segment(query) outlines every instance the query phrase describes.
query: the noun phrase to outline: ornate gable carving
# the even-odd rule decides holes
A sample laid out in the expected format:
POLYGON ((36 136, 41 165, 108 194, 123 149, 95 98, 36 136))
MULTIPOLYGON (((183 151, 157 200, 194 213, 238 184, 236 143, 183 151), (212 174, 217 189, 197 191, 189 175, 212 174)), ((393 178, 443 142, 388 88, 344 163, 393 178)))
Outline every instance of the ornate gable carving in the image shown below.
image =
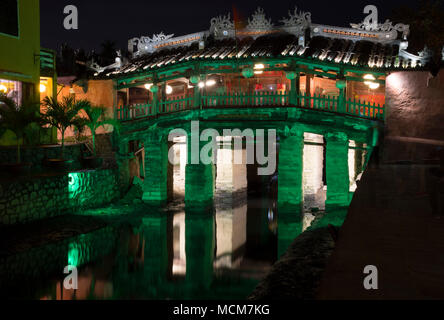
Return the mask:
POLYGON ((273 24, 270 19, 267 20, 265 16, 264 10, 262 8, 258 7, 252 17, 248 19, 248 23, 247 28, 249 30, 267 30, 273 28, 273 24))

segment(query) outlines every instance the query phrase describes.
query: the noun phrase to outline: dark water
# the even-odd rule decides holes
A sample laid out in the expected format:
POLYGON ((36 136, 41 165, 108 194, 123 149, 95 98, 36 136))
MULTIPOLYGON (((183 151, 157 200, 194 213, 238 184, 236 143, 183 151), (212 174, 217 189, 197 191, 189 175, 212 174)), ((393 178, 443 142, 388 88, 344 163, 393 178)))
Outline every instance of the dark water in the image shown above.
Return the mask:
MULTIPOLYGON (((154 208, 143 205, 113 206, 91 213, 91 221, 78 223, 81 232, 74 232, 75 228, 69 221, 59 228, 37 236, 51 239, 36 246, 28 246, 26 242, 11 251, 3 244, 0 253, 0 297, 14 299, 245 299, 299 234, 308 227, 316 216, 318 227, 330 223, 341 226, 347 210, 338 210, 325 214, 325 204, 326 190, 322 183, 322 165, 306 168, 314 168, 304 178, 304 213, 296 208, 277 206, 277 177, 270 177, 257 183, 256 188, 250 188, 252 178, 247 180, 249 168, 244 165, 238 168, 218 166, 214 201, 211 205, 190 208, 183 205, 183 171, 181 176, 179 168, 175 168, 174 179, 180 185, 176 191, 176 200, 165 208, 154 208), (68 290, 64 286, 64 268, 68 265, 76 266, 78 271, 78 290, 68 290), (89 231, 82 231, 85 226, 90 227, 89 231)), ((312 151, 314 160, 322 151, 322 147, 308 146, 306 154, 312 151)))
POLYGON ((8 258, 1 258, 2 284, 0 291, 2 296, 13 298, 46 299, 215 299, 246 298, 277 259, 277 230, 276 217, 269 214, 267 198, 251 196, 242 201, 237 200, 236 205, 187 209, 180 203, 169 205, 167 212, 153 213, 135 212, 131 216, 115 218, 104 228, 34 249, 25 251, 8 258), (78 266, 78 291, 63 289, 63 267, 69 264, 78 266))

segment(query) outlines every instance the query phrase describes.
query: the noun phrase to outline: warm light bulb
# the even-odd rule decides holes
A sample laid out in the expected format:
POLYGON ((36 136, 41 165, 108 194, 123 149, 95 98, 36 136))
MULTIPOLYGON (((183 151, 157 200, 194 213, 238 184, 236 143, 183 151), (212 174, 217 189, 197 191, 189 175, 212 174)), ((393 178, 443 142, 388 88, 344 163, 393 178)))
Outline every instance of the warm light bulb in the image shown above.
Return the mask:
POLYGON ((254 69, 257 69, 255 70, 260 69, 264 69, 265 68, 264 64, 255 64, 254 69))
POLYGON ((263 71, 254 71, 254 75, 255 74, 259 75, 263 73, 263 71))
POLYGON ((207 81, 206 82, 206 86, 213 86, 217 83, 216 82, 215 80, 209 80, 207 81))
POLYGON ((0 92, 5 93, 7 93, 8 90, 6 86, 2 84, 0 86, 0 92))
POLYGON ((202 88, 205 87, 205 83, 203 82, 199 82, 198 86, 200 87, 198 88, 202 88))
POLYGON ((363 79, 368 80, 376 80, 376 78, 371 74, 365 74, 363 77, 363 79))
POLYGON ((143 86, 148 90, 150 90, 150 88, 151 88, 153 84, 152 83, 148 83, 143 86))
POLYGON ((173 88, 171 86, 167 85, 166 88, 166 94, 171 94, 173 92, 173 88))
POLYGON ((40 93, 42 93, 46 92, 46 88, 47 89, 45 84, 41 83, 39 89, 40 89, 40 93))
POLYGON ((369 84, 369 88, 375 90, 373 89, 378 89, 380 86, 380 84, 378 83, 373 82, 369 84))

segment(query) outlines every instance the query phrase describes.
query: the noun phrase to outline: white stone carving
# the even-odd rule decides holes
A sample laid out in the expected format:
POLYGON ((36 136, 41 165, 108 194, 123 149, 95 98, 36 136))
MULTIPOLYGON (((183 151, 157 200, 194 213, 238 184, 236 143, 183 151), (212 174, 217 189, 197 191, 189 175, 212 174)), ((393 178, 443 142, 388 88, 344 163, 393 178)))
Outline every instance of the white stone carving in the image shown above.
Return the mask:
POLYGON ((214 36, 218 37, 227 36, 231 35, 231 34, 235 27, 234 23, 231 19, 230 14, 229 12, 226 16, 219 16, 211 19, 210 32, 215 35, 214 36))
POLYGON ((295 7, 294 11, 292 14, 290 10, 288 13, 290 18, 283 18, 283 19, 279 21, 283 23, 285 27, 292 27, 307 26, 311 24, 311 13, 309 12, 302 12, 304 11, 299 12, 297 11, 297 7, 295 7))
POLYGON ((354 29, 369 31, 382 32, 388 33, 394 30, 402 33, 404 40, 409 35, 410 29, 409 25, 407 25, 399 23, 395 25, 389 20, 387 19, 384 23, 380 24, 377 24, 375 27, 373 24, 365 22, 365 21, 358 24, 350 23, 350 26, 354 29))
POLYGON ((109 65, 104 67, 102 67, 96 62, 95 62, 93 58, 88 64, 87 62, 87 67, 91 69, 92 70, 96 71, 96 75, 97 75, 109 69, 119 69, 123 67, 121 52, 120 50, 117 50, 116 53, 115 63, 109 65))
POLYGON ((250 30, 268 30, 273 28, 273 24, 270 19, 267 20, 265 16, 264 10, 260 7, 258 7, 255 12, 252 16, 250 20, 250 18, 248 18, 248 22, 247 29, 250 30))

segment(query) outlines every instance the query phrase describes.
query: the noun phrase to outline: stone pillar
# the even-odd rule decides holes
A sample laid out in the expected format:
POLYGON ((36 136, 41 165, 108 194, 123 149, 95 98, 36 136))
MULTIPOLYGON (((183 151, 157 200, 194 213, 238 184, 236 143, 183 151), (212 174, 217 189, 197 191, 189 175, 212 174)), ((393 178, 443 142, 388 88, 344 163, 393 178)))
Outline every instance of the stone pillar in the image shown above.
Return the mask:
POLYGON ((202 145, 200 145, 196 142, 199 146, 198 150, 193 150, 191 146, 192 145, 191 141, 192 137, 189 134, 187 141, 187 156, 188 160, 185 171, 185 201, 186 205, 198 205, 202 203, 212 201, 214 192, 214 163, 206 164, 201 163, 199 155, 202 145), (197 158, 199 160, 197 164, 193 164, 192 162, 197 162, 197 158), (196 161, 191 161, 194 156, 196 161))
POLYGON ((303 220, 303 157, 304 139, 303 132, 295 132, 286 137, 281 136, 279 150, 278 175, 278 219, 279 221, 278 236, 281 240, 286 239, 278 246, 279 254, 283 253, 287 249, 287 245, 302 232, 303 220), (287 221, 291 220, 291 224, 286 223, 281 230, 280 224, 281 218, 287 221))
POLYGON ((168 172, 168 145, 166 139, 156 133, 152 133, 147 136, 144 142, 145 150, 145 177, 143 191, 143 200, 147 202, 163 202, 167 200, 168 196, 167 188, 168 172))
POLYGON ((349 202, 349 187, 350 183, 349 179, 348 156, 349 142, 346 134, 341 132, 329 133, 325 135, 326 143, 326 169, 327 191, 326 207, 335 207, 348 206, 349 202))
POLYGON ((118 151, 117 155, 116 160, 118 166, 119 174, 119 189, 122 195, 127 192, 130 185, 130 170, 129 165, 131 157, 129 153, 129 142, 126 140, 121 140, 118 145, 118 151))
POLYGON ((278 182, 278 204, 301 205, 303 201, 303 192, 302 188, 303 172, 303 152, 304 142, 303 133, 301 132, 283 138, 281 135, 279 150, 278 175, 279 173, 278 182))
POLYGON ((205 209, 192 209, 186 208, 185 220, 186 222, 185 228, 186 240, 185 244, 186 250, 186 282, 193 288, 209 288, 212 282, 214 253, 215 244, 214 229, 215 229, 213 212, 209 212, 205 209))

